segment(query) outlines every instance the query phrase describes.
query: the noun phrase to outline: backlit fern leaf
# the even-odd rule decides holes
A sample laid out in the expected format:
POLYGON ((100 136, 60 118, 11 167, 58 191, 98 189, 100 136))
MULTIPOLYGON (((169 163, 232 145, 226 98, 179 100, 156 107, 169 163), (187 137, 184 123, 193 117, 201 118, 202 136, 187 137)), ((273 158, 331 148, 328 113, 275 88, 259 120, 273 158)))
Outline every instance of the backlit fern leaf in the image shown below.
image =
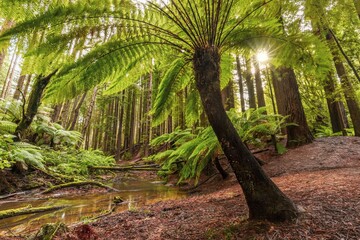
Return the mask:
POLYGON ((176 93, 184 88, 191 80, 191 76, 188 72, 189 68, 187 68, 188 62, 182 58, 178 58, 172 62, 162 79, 159 86, 159 90, 154 103, 153 110, 153 124, 156 125, 160 124, 167 117, 171 110, 176 96, 176 93))

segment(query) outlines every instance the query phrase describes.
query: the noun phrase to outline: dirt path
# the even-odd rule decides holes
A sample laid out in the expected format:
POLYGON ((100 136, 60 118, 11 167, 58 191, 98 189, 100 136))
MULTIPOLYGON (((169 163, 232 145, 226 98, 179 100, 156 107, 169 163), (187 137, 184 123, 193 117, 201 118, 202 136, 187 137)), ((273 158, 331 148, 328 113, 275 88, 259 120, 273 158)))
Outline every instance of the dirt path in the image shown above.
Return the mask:
POLYGON ((217 178, 201 186, 198 190, 185 199, 173 201, 160 202, 140 209, 136 209, 118 214, 110 215, 88 225, 80 225, 65 235, 59 236, 55 239, 151 239, 155 240, 162 239, 306 239, 360 239, 360 138, 342 137, 332 137, 334 138, 319 139, 313 143, 296 149, 290 150, 282 156, 261 155, 268 163, 263 167, 273 178, 277 185, 304 211, 295 222, 278 224, 266 222, 247 222, 247 209, 241 189, 233 176, 225 181, 221 181, 217 178))

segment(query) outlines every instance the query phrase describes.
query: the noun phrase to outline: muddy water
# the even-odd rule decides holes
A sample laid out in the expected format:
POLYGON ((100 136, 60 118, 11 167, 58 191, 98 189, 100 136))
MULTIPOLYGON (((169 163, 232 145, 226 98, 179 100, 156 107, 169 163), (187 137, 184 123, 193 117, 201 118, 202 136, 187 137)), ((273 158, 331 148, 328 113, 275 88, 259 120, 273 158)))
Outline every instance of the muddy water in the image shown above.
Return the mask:
POLYGON ((163 200, 184 198, 185 194, 176 189, 168 187, 158 182, 150 182, 135 180, 120 183, 114 183, 113 186, 121 191, 120 192, 110 193, 84 194, 80 196, 65 197, 57 196, 53 198, 45 199, 27 199, 26 201, 10 202, 6 202, 0 203, 0 211, 13 208, 24 207, 31 204, 33 207, 46 206, 61 206, 66 205, 67 207, 63 209, 55 211, 35 214, 31 214, 0 220, 0 236, 25 235, 38 229, 43 225, 47 223, 53 223, 62 222, 68 225, 78 222, 86 222, 91 218, 102 214, 114 207, 114 198, 119 197, 125 201, 116 205, 115 212, 119 212, 127 210, 131 210, 135 211, 142 206, 163 200))

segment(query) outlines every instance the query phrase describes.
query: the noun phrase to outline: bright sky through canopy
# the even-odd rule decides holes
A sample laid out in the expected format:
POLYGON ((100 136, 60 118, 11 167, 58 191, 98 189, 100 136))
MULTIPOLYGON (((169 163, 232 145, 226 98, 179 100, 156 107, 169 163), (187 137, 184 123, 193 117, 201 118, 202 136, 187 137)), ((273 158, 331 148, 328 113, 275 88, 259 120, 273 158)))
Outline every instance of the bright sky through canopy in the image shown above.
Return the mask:
POLYGON ((264 63, 268 61, 269 57, 267 52, 263 50, 262 50, 258 52, 256 56, 258 62, 260 63, 264 63))

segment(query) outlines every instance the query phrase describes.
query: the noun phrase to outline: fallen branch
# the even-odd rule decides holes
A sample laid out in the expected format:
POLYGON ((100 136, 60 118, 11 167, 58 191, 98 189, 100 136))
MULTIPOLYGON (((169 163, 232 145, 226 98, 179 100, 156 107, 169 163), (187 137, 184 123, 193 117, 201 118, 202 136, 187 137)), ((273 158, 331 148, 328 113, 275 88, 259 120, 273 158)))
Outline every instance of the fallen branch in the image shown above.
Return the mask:
POLYGON ((117 166, 113 167, 105 166, 89 166, 89 169, 92 170, 100 170, 117 171, 127 171, 131 170, 136 171, 159 171, 160 169, 161 168, 151 167, 147 167, 143 166, 139 167, 135 166, 117 166))
POLYGON ((19 195, 23 195, 27 193, 28 192, 24 191, 22 192, 18 192, 5 195, 1 195, 0 198, 0 200, 6 199, 11 197, 19 195))
POLYGON ((52 192, 63 188, 74 187, 82 186, 87 185, 94 185, 100 187, 105 188, 112 191, 119 191, 119 190, 104 184, 100 182, 94 181, 78 181, 74 182, 71 182, 58 185, 53 186, 41 192, 43 194, 52 192))
POLYGON ((28 205, 28 206, 21 208, 12 209, 1 211, 0 212, 0 219, 4 219, 7 218, 12 217, 29 214, 36 213, 46 212, 49 211, 53 211, 65 208, 66 206, 45 207, 40 207, 32 208, 31 205, 28 205))

